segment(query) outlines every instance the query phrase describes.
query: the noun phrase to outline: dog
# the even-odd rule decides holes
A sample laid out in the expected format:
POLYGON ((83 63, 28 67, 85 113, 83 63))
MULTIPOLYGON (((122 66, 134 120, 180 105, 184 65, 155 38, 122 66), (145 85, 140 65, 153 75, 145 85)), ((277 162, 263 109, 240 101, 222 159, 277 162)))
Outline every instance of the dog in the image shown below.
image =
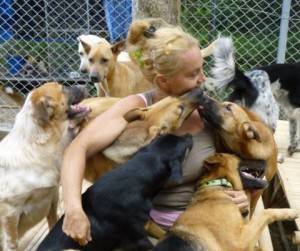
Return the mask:
POLYGON ((44 61, 36 59, 36 58, 30 55, 29 55, 25 57, 26 62, 24 66, 17 75, 19 75, 23 77, 27 77, 44 78, 49 76, 49 72, 48 72, 46 64, 44 61))
MULTIPOLYGON (((90 66, 88 56, 83 47, 81 41, 83 41, 91 46, 95 45, 99 43, 104 43, 108 45, 110 45, 108 41, 104 38, 99 37, 95 35, 87 34, 89 35, 81 35, 77 37, 78 45, 78 54, 80 58, 80 63, 79 70, 81 73, 88 74, 90 73, 90 66)), ((97 93, 98 96, 109 96, 106 89, 101 82, 97 82, 99 83, 94 83, 97 93)), ((117 57, 117 61, 124 62, 129 62, 130 58, 127 52, 123 51, 121 51, 117 57)))
POLYGON ((300 103, 299 99, 300 91, 300 85, 296 84, 300 81, 300 63, 273 64, 266 66, 256 67, 243 73, 235 66, 232 41, 230 38, 220 39, 213 53, 215 60, 215 65, 212 71, 217 85, 221 87, 229 86, 234 89, 229 99, 230 101, 243 100, 243 103, 246 107, 260 115, 267 124, 269 124, 275 132, 277 121, 279 117, 279 111, 278 104, 284 111, 289 120, 290 130, 290 144, 287 150, 290 156, 295 152, 300 151, 300 138, 299 134, 300 130, 300 103))
MULTIPOLYGON (((142 108, 135 108, 126 113, 123 117, 129 122, 123 131, 113 143, 101 152, 91 156, 87 159, 85 173, 85 179, 93 183, 98 177, 111 170, 118 164, 122 164, 131 159, 140 148, 148 144, 159 135, 161 135, 174 132, 183 122, 203 101, 203 90, 197 87, 179 97, 171 96, 167 97, 150 106, 142 108)), ((84 100, 79 104, 86 109, 90 108, 91 112, 78 122, 76 118, 73 122, 72 130, 81 131, 93 119, 101 114, 120 99, 117 98, 107 97, 96 97, 84 100)))
POLYGON ((213 50, 214 65, 212 69, 213 77, 216 85, 222 89, 231 87, 233 90, 229 96, 227 101, 236 102, 241 102, 243 106, 244 106, 253 112, 259 115, 264 122, 270 126, 273 130, 275 132, 279 115, 279 107, 272 93, 270 79, 267 73, 262 70, 251 70, 244 73, 238 69, 235 63, 233 42, 231 38, 227 37, 220 37, 213 50))
POLYGON ((54 82, 48 82, 35 89, 29 93, 22 108, 16 117, 14 125, 12 129, 0 143, 0 251, 18 250, 18 239, 22 237, 26 231, 35 225, 45 217, 47 217, 49 228, 53 227, 57 220, 58 187, 60 176, 60 165, 62 156, 64 149, 72 139, 69 133, 69 119, 85 108, 79 108, 74 105, 87 96, 88 92, 85 86, 78 86, 66 87, 54 82))
POLYGON ((5 96, 10 99, 19 107, 23 106, 25 100, 24 95, 17 90, 13 85, 6 83, 8 84, 1 85, 0 88, 0 96, 4 95, 5 96))
POLYGON ((239 190, 252 189, 263 189, 268 183, 260 177, 264 174, 265 161, 245 161, 231 154, 218 153, 204 160, 204 164, 206 171, 200 179, 196 190, 187 209, 181 214, 167 235, 154 247, 153 251, 173 251, 217 250, 230 251, 234 250, 245 251, 252 251, 259 237, 266 226, 274 221, 289 220, 293 220, 298 217, 299 211, 292 209, 267 209, 260 213, 250 221, 246 223, 237 206, 232 201, 225 191, 229 189, 239 190))
POLYGON ((192 136, 188 134, 184 136, 180 137, 170 134, 159 137, 147 146, 143 148, 129 161, 98 179, 82 196, 82 200, 83 208, 89 219, 91 224, 92 241, 83 247, 62 232, 63 216, 45 238, 38 248, 37 251, 53 250, 57 251, 70 248, 84 250, 100 250, 105 251, 113 250, 118 247, 125 247, 131 250, 150 250, 153 246, 147 237, 144 226, 149 218, 149 213, 152 207, 152 199, 156 193, 170 176, 172 180, 178 183, 182 181, 182 164, 192 146, 192 136))
MULTIPOLYGON (((203 119, 213 126, 215 134, 215 144, 217 152, 225 152, 237 154, 240 158, 254 160, 265 160, 267 167, 265 173, 266 178, 268 182, 272 180, 277 170, 277 157, 278 151, 273 132, 269 126, 263 122, 259 116, 246 108, 235 103, 226 101, 221 103, 211 98, 206 97, 203 104, 200 105, 198 110, 203 119)), ((259 190, 257 191, 251 191, 250 212, 250 218, 252 217, 258 200, 264 190, 259 190)))
POLYGON ((95 45, 90 45, 86 43, 81 39, 80 42, 85 52, 88 56, 90 73, 90 80, 94 83, 102 82, 102 88, 98 96, 124 97, 131 94, 140 93, 144 92, 152 88, 152 84, 147 80, 146 80, 138 66, 130 61, 126 62, 121 62, 117 60, 118 55, 124 50, 125 46, 125 41, 121 41, 113 45, 106 43, 102 42, 95 45))
MULTIPOLYGON (((109 44, 109 42, 104 38, 102 38, 98 36, 90 34, 86 34, 88 35, 81 35, 77 37, 78 45, 78 54, 80 58, 80 63, 79 70, 81 73, 88 74, 90 73, 89 65, 88 56, 85 52, 85 51, 81 43, 81 41, 83 41, 88 44, 92 46, 102 42, 105 43, 109 44)), ((124 51, 122 51, 118 57, 117 61, 130 61, 130 59, 128 53, 124 51)))

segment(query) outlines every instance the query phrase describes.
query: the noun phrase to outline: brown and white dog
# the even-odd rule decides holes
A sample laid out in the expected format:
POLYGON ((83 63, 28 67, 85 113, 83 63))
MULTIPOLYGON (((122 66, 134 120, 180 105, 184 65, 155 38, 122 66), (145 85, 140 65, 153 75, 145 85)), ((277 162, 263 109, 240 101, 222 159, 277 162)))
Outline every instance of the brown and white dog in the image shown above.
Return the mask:
MULTIPOLYGON (((179 97, 171 96, 165 98, 156 103, 151 106, 142 108, 136 108, 128 112, 124 116, 128 123, 124 130, 114 142, 100 153, 92 156, 87 160, 85 177, 88 181, 93 182, 100 176, 113 168, 118 164, 122 164, 131 159, 136 152, 142 147, 148 144, 159 135, 162 135, 173 132, 180 127, 183 122, 203 101, 203 92, 201 88, 198 87, 186 93, 179 97)), ((85 127, 87 123, 102 113, 119 100, 118 98, 104 97, 97 97, 84 100, 80 104, 80 105, 91 108, 91 112, 84 120, 80 119, 78 124, 77 119, 73 120, 73 131, 77 128, 81 130, 85 127)))
POLYGON ((84 86, 78 86, 66 87, 54 82, 49 82, 35 89, 29 93, 22 108, 16 117, 14 125, 12 129, 9 133, 0 143, 0 251, 7 251, 18 250, 18 239, 29 229, 46 217, 50 228, 56 223, 57 219, 58 187, 60 178, 60 165, 62 156, 64 149, 72 139, 72 137, 69 132, 69 118, 76 116, 78 112, 83 112, 82 108, 77 107, 72 105, 86 97, 87 91, 84 86))
POLYGON ((274 221, 289 220, 293 220, 298 217, 299 211, 292 209, 267 209, 261 212, 248 222, 245 221, 236 205, 225 192, 225 190, 232 189, 236 190, 255 189, 260 189, 267 185, 265 180, 260 179, 264 172, 265 165, 265 161, 244 161, 233 155, 219 153, 204 160, 204 165, 206 170, 203 176, 200 178, 198 186, 189 206, 179 217, 164 239, 152 250, 155 251, 177 251, 214 250, 231 251, 235 250, 244 251, 253 251, 256 243, 259 237, 266 226, 274 221))
MULTIPOLYGON (((207 97, 202 105, 203 109, 198 109, 202 117, 215 128, 216 144, 217 152, 227 152, 236 154, 243 159, 258 160, 265 160, 267 164, 265 174, 267 181, 271 181, 277 170, 277 159, 278 151, 272 130, 268 125, 263 122, 259 116, 253 113, 246 108, 231 102, 224 102, 220 103, 215 100, 207 97)), ((251 193, 250 212, 250 217, 252 216, 257 202, 263 191, 262 189, 251 193)))

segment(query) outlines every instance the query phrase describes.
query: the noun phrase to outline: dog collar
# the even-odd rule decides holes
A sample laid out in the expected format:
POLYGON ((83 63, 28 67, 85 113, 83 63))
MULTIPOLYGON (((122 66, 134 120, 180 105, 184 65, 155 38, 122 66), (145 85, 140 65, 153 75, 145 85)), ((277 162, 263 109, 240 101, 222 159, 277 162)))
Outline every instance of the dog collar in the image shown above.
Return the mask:
POLYGON ((201 183, 200 183, 199 187, 201 188, 209 186, 223 186, 229 188, 233 188, 232 184, 227 180, 224 178, 220 179, 212 180, 201 183))

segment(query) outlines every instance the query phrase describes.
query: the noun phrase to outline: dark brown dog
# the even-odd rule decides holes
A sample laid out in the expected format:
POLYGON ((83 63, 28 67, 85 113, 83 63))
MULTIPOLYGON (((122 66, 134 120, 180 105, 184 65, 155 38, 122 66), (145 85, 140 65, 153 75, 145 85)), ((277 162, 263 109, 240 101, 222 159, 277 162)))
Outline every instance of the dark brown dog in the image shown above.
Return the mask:
POLYGON ((177 251, 214 250, 231 251, 235 250, 244 251, 253 251, 255 245, 264 228, 269 224, 278 220, 292 220, 298 217, 299 211, 292 209, 269 209, 265 210, 246 223, 237 206, 224 191, 230 189, 238 190, 247 189, 261 189, 267 185, 267 182, 260 177, 264 174, 265 161, 244 161, 234 155, 224 154, 217 154, 209 157, 204 162, 206 171, 199 181, 197 190, 193 197, 189 206, 181 216, 177 220, 166 237, 152 250, 157 251, 177 251))
MULTIPOLYGON (((275 142, 272 130, 256 115, 243 107, 231 102, 226 102, 220 103, 207 97, 202 105, 204 109, 198 109, 202 117, 215 127, 216 142, 217 152, 226 152, 238 154, 242 159, 265 160, 267 164, 265 174, 267 181, 270 181, 275 175, 277 168, 277 158, 278 152, 276 142, 275 142)), ((250 211, 250 217, 252 217, 257 202, 263 191, 262 189, 251 194, 250 211)))

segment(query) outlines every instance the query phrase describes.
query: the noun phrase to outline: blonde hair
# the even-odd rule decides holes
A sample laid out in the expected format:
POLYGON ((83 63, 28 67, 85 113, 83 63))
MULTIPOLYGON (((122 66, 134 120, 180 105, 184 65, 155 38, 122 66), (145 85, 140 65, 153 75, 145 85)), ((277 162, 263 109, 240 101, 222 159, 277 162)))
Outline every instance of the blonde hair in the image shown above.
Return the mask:
POLYGON ((155 76, 159 73, 165 76, 170 76, 177 72, 182 65, 182 60, 179 58, 181 54, 187 51, 191 48, 198 45, 198 40, 191 35, 183 31, 181 27, 168 25, 166 26, 162 26, 156 29, 148 22, 143 20, 139 20, 132 22, 132 23, 129 29, 127 40, 127 49, 132 61, 139 65, 145 76, 148 80, 152 82, 155 80, 155 76))

